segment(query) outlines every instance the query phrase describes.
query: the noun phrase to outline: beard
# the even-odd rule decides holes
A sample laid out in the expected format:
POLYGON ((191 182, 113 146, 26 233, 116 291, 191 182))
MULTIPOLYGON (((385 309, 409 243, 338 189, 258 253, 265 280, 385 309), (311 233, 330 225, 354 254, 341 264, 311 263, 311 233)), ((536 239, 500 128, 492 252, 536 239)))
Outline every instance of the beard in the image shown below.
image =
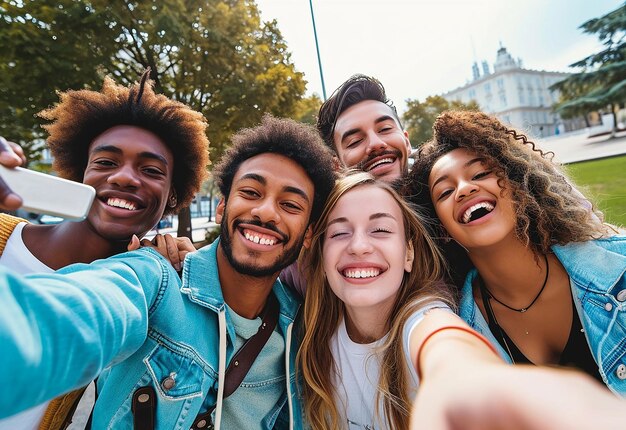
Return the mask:
MULTIPOLYGON (((279 272, 286 267, 295 262, 299 255, 305 239, 305 233, 295 241, 293 245, 283 248, 283 252, 271 263, 265 266, 252 263, 246 263, 238 260, 234 254, 232 247, 232 238, 230 232, 228 213, 225 207, 223 218, 223 226, 220 233, 220 244, 225 255, 230 264, 237 272, 247 276, 258 277, 265 277, 273 275, 279 272)), ((234 232, 239 224, 243 223, 260 227, 273 231, 280 235, 282 239, 282 244, 287 244, 290 237, 283 233, 272 224, 266 224, 256 220, 236 220, 233 224, 232 228, 234 232)))

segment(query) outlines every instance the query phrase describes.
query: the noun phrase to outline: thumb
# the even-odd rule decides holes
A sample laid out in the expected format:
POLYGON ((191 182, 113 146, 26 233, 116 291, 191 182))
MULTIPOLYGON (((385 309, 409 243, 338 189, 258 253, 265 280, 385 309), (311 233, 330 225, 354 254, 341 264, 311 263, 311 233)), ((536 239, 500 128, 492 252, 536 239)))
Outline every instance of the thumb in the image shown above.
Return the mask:
POLYGON ((140 240, 134 233, 127 247, 128 252, 129 251, 133 251, 136 250, 140 248, 140 240))

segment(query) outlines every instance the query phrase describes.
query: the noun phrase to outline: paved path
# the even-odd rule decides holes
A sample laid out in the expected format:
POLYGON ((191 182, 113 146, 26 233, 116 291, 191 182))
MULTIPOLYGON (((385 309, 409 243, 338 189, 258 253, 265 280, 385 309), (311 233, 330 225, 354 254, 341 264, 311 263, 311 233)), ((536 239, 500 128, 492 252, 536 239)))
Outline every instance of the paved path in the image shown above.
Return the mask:
POLYGON ((623 154, 626 154, 626 132, 619 132, 616 138, 610 138, 610 136, 603 136, 588 138, 587 135, 582 133, 551 137, 535 141, 542 150, 549 150, 555 152, 555 160, 564 163, 569 163, 606 157, 623 154))

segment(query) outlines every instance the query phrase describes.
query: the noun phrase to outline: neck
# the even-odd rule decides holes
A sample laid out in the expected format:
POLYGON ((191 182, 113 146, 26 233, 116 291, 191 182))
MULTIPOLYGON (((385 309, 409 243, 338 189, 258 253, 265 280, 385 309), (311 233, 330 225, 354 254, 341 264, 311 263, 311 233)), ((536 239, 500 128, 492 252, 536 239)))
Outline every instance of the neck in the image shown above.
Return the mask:
POLYGON ((217 260, 220 283, 224 300, 233 311, 244 318, 253 319, 257 317, 262 311, 269 295, 275 282, 278 277, 278 273, 265 277, 256 277, 239 273, 232 267, 222 248, 220 243, 217 250, 217 260))
POLYGON ((516 240, 515 242, 502 246, 470 252, 469 256, 479 273, 486 287, 491 294, 512 307, 519 308, 526 306, 535 297, 545 278, 546 272, 546 267, 543 256, 538 256, 522 243, 516 240))
POLYGON ((23 239, 26 246, 35 257, 54 270, 76 263, 90 263, 98 259, 106 258, 119 253, 127 251, 128 240, 116 241, 111 241, 97 234, 86 220, 79 222, 70 222, 66 221, 52 226, 36 225, 26 225, 23 231, 23 239))
POLYGON ((357 309, 345 306, 345 318, 346 330, 351 340, 356 343, 363 344, 371 343, 380 339, 389 331, 388 318, 389 310, 382 310, 380 306, 373 308, 359 308, 357 309))

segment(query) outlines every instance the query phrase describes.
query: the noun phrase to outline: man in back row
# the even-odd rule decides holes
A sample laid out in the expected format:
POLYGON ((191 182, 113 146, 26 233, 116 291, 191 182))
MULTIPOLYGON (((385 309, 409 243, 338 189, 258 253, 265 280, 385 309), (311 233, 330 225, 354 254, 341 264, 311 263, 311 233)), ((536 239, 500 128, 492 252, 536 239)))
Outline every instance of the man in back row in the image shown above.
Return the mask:
POLYGON ((98 396, 93 415, 93 428, 206 428, 212 421, 216 428, 301 428, 301 416, 295 381, 295 358, 298 343, 292 333, 300 302, 276 279, 280 270, 295 260, 302 246, 308 246, 312 228, 334 183, 331 156, 314 129, 292 121, 265 117, 260 126, 237 133, 230 148, 214 171, 223 199, 217 207, 217 220, 222 226, 220 240, 186 258, 181 280, 171 265, 152 249, 144 249, 88 264, 70 266, 57 273, 20 278, 5 271, 0 272, 0 301, 5 305, 0 317, 0 343, 3 347, 0 364, 12 389, 0 392, 0 417, 9 415, 88 382, 98 375, 98 396))
POLYGON ((388 182, 394 182, 404 177, 408 170, 409 160, 412 150, 408 135, 402 126, 396 109, 386 95, 384 87, 377 79, 363 75, 354 75, 343 83, 321 107, 318 115, 317 128, 327 146, 333 150, 344 166, 367 171, 376 177, 388 182))

